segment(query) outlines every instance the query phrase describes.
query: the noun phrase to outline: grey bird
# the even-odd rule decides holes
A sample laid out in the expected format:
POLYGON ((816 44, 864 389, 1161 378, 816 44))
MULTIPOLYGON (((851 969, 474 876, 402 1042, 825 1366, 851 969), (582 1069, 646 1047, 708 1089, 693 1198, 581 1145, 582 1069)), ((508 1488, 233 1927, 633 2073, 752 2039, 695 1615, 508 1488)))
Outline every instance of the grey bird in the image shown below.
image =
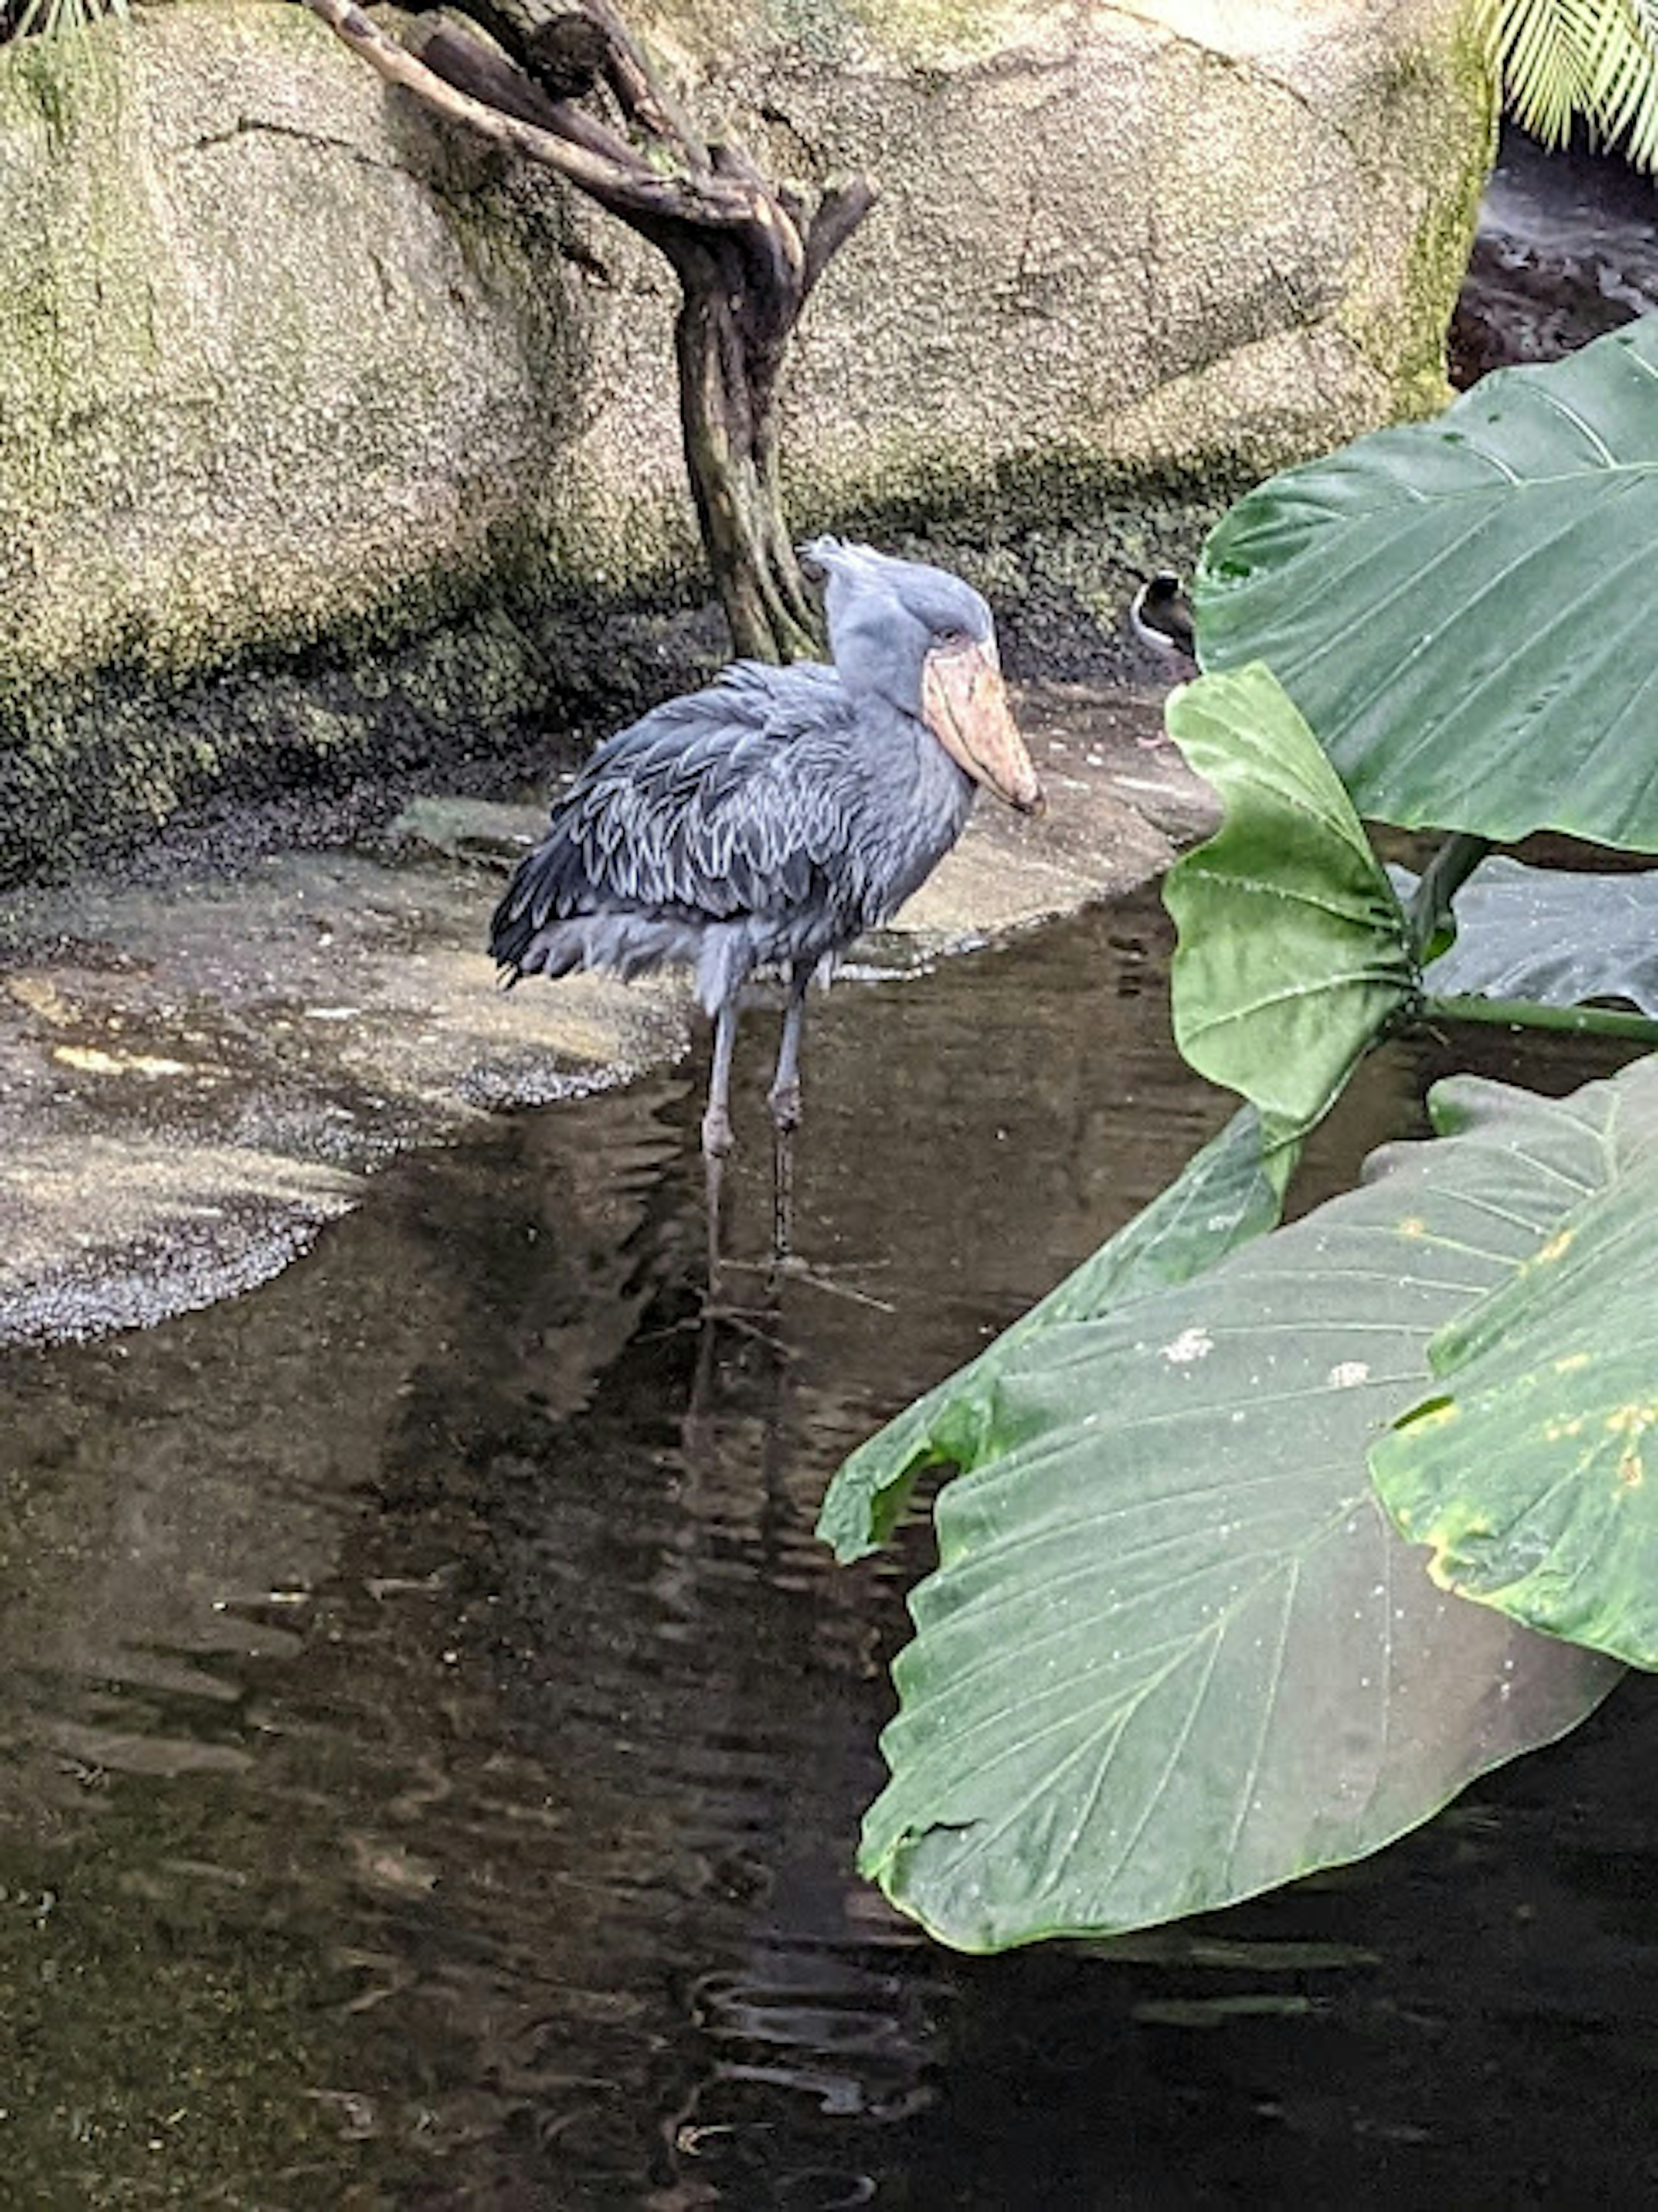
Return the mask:
POLYGON ((889 919, 957 842, 981 783, 1025 813, 1041 810, 1042 786, 1008 708, 990 611, 981 596, 953 574, 825 536, 802 550, 807 574, 823 585, 832 666, 809 662, 782 668, 738 660, 707 689, 666 702, 603 743, 556 805, 544 840, 520 862, 494 917, 490 946, 507 980, 597 968, 629 978, 672 962, 693 967, 698 998, 716 1024, 701 1145, 712 1162, 732 1148, 729 1084, 740 991, 751 975, 776 970, 787 984, 786 1012, 768 1104, 781 1142, 800 1119, 799 1047, 806 991, 864 931, 889 919))

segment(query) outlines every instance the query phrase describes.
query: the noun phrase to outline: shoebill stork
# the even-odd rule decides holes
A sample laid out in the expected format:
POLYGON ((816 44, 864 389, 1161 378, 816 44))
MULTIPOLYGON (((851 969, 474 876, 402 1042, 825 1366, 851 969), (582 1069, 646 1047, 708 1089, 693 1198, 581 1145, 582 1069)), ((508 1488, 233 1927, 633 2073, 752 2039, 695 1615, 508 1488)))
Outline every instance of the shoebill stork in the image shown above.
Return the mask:
POLYGON ((957 841, 980 784, 1027 814, 1042 805, 1040 781, 1008 709, 990 614, 980 595, 951 574, 825 537, 803 550, 808 574, 823 585, 832 665, 735 663, 708 688, 665 703, 602 744, 556 805, 544 841, 520 862, 494 917, 490 946, 508 981, 597 968, 629 978, 671 962, 693 968, 698 999, 715 1022, 711 1075, 701 1134, 711 1169, 732 1146, 728 1092, 740 991, 757 971, 779 972, 787 987, 781 1042, 768 1099, 784 1166, 788 1134, 800 1120, 799 1048, 807 986, 827 978, 856 937, 890 918, 957 841))

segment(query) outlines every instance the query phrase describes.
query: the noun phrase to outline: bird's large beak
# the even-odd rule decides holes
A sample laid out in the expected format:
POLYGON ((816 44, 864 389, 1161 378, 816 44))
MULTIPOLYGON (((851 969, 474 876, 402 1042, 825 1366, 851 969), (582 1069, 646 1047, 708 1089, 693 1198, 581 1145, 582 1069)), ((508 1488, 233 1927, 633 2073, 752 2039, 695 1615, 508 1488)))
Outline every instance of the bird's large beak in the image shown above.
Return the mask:
POLYGON ((964 771, 1022 812, 1040 813, 1045 803, 1044 793, 1024 743, 1011 718, 993 644, 936 647, 925 657, 921 700, 928 727, 964 771))

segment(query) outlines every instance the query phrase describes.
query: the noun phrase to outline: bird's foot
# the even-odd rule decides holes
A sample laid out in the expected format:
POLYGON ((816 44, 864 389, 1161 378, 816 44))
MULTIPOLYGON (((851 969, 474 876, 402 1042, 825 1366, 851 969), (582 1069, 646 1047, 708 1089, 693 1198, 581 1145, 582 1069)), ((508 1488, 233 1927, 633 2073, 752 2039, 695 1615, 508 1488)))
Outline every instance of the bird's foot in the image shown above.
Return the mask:
POLYGON ((892 1304, 836 1277, 842 1271, 813 1266, 792 1251, 781 1251, 763 1261, 726 1260, 724 1266, 740 1272, 762 1273, 772 1282, 797 1284, 889 1314, 896 1310, 892 1304))
POLYGON ((811 1267, 792 1251, 778 1254, 772 1263, 773 1273, 780 1279, 797 1284, 890 1315, 896 1310, 894 1304, 847 1282, 835 1279, 833 1273, 811 1267))

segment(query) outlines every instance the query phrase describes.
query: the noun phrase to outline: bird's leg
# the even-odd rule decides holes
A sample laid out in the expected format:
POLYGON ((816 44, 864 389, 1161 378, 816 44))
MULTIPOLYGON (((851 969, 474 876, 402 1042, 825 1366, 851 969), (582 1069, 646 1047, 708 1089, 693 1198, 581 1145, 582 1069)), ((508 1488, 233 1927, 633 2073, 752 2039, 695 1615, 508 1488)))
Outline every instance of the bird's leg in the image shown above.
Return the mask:
POLYGON ((789 994, 785 1013, 778 1061, 768 1098, 775 1133, 774 1173, 774 1255, 779 1261, 790 1256, 793 1217, 793 1136, 801 1117, 801 1092, 799 1072, 799 1057, 806 994, 812 971, 809 964, 797 963, 791 970, 789 994))
POLYGON ((815 967, 805 963, 791 969, 789 994, 776 1069, 768 1097, 775 1133, 773 1270, 794 1281, 890 1312, 886 1302, 830 1280, 823 1273, 809 1268, 792 1252, 793 1135, 802 1118, 799 1059, 806 995, 815 967))
POLYGON ((813 970, 810 963, 796 963, 791 969, 789 993, 783 1024, 779 1054, 768 1101, 774 1126, 780 1134, 798 1127, 801 1116, 801 1090, 799 1070, 799 1048, 804 1021, 806 994, 813 970))
POLYGON ((733 1136, 729 1112, 728 1096, 737 1021, 737 1002, 734 995, 723 1003, 717 1012, 708 1101, 701 1127, 703 1153, 711 1161, 720 1159, 732 1150, 733 1136))
POLYGON ((780 1262, 791 1258, 793 1224, 793 1129, 780 1125, 775 1129, 774 1147, 774 1261, 780 1262))
POLYGON ((724 1155, 704 1148, 708 1285, 710 1301, 718 1302, 723 1294, 721 1209, 724 1155))
POLYGON ((708 1300, 703 1318, 728 1320, 770 1342, 763 1331, 753 1328, 745 1317, 725 1304, 726 1263, 723 1252, 722 1201, 725 1162, 734 1144, 727 1101, 738 1016, 738 1000, 735 993, 719 1007, 716 1018, 708 1094, 701 1129, 705 1170, 706 1213, 708 1300))

